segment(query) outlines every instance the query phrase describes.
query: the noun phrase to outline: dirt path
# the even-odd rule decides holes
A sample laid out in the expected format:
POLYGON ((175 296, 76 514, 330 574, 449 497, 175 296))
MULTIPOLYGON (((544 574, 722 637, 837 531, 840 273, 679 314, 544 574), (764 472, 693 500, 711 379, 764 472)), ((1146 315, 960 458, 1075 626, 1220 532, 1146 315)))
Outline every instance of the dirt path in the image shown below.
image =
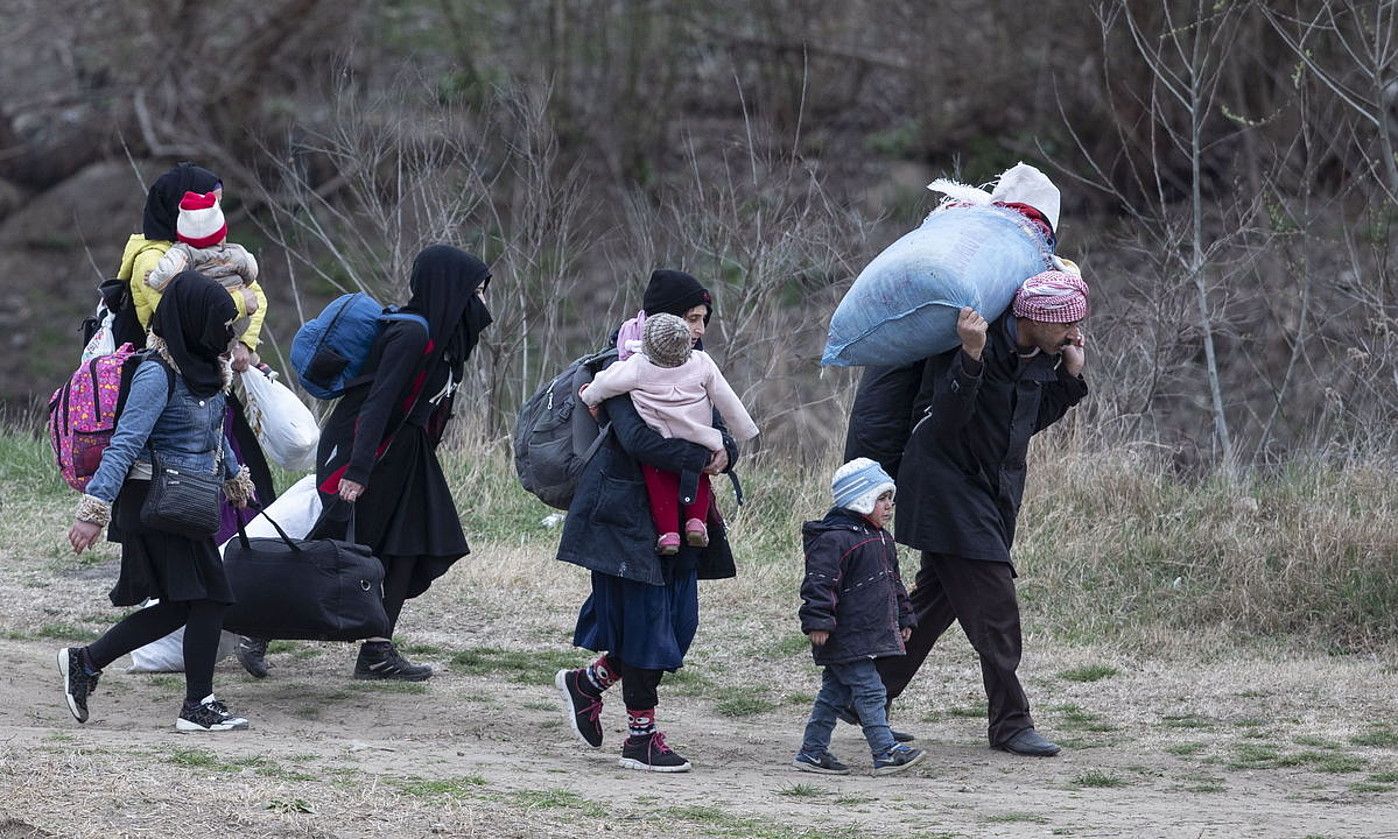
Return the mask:
POLYGON ((834 746, 857 774, 831 779, 798 773, 787 765, 818 680, 767 574, 706 593, 705 622, 688 674, 662 688, 661 720, 674 746, 696 765, 687 776, 649 776, 616 767, 623 718, 618 696, 605 710, 609 740, 601 751, 586 750, 566 730, 549 677, 557 666, 582 660, 564 644, 583 586, 582 575, 525 549, 501 550, 493 562, 461 565, 404 613, 411 654, 439 667, 438 676, 421 686, 379 686, 349 680, 352 646, 297 643, 278 646, 271 679, 253 681, 230 658, 215 676, 219 694, 254 722, 251 731, 215 737, 175 734, 172 725, 182 691, 182 677, 105 672, 87 725, 75 724, 62 702, 51 654, 66 638, 100 629, 115 616, 102 599, 113 565, 77 566, 59 554, 32 559, 0 558, 0 662, 0 839, 24 836, 653 836, 1190 837, 1398 837, 1398 672, 1390 659, 1251 656, 1212 660, 1134 659, 1101 647, 1055 644, 1030 634, 1025 670, 1041 728, 1068 746, 1062 756, 1044 761, 1010 756, 985 749, 979 675, 963 638, 950 637, 938 647, 895 721, 921 735, 930 759, 905 775, 874 779, 858 732, 841 725, 834 746))

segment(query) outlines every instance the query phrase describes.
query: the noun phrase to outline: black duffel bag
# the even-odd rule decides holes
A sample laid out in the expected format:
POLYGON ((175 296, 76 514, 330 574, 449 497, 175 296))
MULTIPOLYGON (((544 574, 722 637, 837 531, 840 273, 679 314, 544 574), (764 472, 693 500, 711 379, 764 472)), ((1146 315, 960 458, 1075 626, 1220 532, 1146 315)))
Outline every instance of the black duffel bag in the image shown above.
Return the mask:
POLYGON ((225 613, 224 629, 252 637, 299 640, 352 641, 375 637, 388 637, 391 628, 383 603, 384 567, 367 546, 354 543, 352 518, 346 541, 330 539, 293 540, 269 517, 280 537, 249 538, 240 524, 237 538, 229 541, 224 552, 224 569, 237 602, 225 613))

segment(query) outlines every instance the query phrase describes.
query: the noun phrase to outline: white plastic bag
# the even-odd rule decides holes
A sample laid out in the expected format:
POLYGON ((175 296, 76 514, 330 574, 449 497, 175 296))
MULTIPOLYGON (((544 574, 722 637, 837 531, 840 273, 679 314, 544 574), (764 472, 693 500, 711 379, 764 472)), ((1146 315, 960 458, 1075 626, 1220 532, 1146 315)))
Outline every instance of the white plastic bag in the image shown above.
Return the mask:
MULTIPOLYGON (((322 507, 314 475, 306 475, 267 507, 267 514, 283 528, 292 539, 304 539, 320 515, 322 507)), ((180 627, 169 635, 132 652, 132 664, 126 672, 184 672, 183 647, 184 628, 180 627)), ((277 533, 265 516, 260 515, 251 520, 244 528, 249 537, 272 537, 277 533)), ((232 654, 238 641, 238 635, 228 632, 222 632, 217 657, 218 661, 232 654)), ((146 606, 154 605, 157 601, 152 600, 146 606)))
POLYGON ((108 310, 105 305, 99 304, 96 313, 99 327, 83 350, 80 363, 85 364, 94 358, 109 355, 115 352, 114 337, 112 329, 114 320, 114 314, 108 310))
MULTIPOLYGON (((127 669, 128 673, 184 672, 183 643, 185 628, 182 626, 165 637, 139 648, 131 653, 132 663, 127 669)), ((239 640, 239 635, 225 631, 221 634, 215 661, 225 658, 233 653, 239 640)), ((149 600, 144 608, 156 605, 159 600, 149 600)))
POLYGON ((293 539, 304 539, 320 516, 322 509, 321 500, 316 488, 316 476, 312 474, 305 476, 289 488, 266 508, 266 515, 255 516, 245 527, 245 531, 250 538, 263 537, 274 537, 278 534, 268 521, 269 516, 293 539))
POLYGON ((296 471, 313 468, 320 432, 314 415, 290 389, 256 369, 250 368, 238 375, 246 417, 264 452, 270 459, 286 469, 296 471))

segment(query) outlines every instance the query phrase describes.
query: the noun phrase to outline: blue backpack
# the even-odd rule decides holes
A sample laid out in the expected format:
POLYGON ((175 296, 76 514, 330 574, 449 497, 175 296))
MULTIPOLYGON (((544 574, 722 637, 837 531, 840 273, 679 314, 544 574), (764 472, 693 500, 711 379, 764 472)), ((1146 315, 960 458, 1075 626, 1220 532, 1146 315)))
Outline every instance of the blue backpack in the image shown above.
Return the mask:
POLYGON ((350 387, 361 383, 360 374, 385 322, 397 320, 415 321, 428 330, 427 320, 421 315, 399 312, 396 307, 384 307, 370 295, 360 292, 341 296, 327 305, 318 316, 303 324, 294 337, 291 350, 291 363, 303 388, 314 397, 324 400, 339 398, 350 387))

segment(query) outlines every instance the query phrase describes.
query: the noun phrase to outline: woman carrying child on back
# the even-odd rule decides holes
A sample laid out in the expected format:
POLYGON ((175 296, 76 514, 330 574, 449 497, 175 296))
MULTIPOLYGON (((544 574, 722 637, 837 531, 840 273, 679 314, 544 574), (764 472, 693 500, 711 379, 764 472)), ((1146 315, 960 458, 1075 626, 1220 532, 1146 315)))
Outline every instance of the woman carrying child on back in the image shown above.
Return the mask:
MULTIPOLYGON (((692 336, 684 320, 672 314, 660 313, 645 318, 642 351, 599 372, 591 384, 583 386, 581 397, 595 416, 604 400, 627 392, 645 423, 666 438, 677 438, 696 443, 715 453, 724 449, 721 431, 712 425, 716 408, 734 439, 740 443, 758 435, 755 423, 710 356, 702 350, 693 348, 692 336)), ((697 473, 697 487, 690 489, 678 474, 644 462, 641 466, 652 518, 658 535, 657 553, 668 556, 678 553, 680 545, 679 520, 683 501, 685 543, 695 547, 708 546, 707 518, 713 495, 708 474, 697 473)))
POLYGON ((95 690, 102 669, 118 658, 185 625, 183 647, 187 695, 175 724, 178 731, 213 732, 247 728, 247 721, 234 716, 213 694, 212 679, 224 614, 234 598, 211 532, 199 539, 154 528, 143 522, 142 511, 151 487, 153 458, 190 472, 223 474, 223 493, 229 502, 242 509, 253 496, 253 484, 223 433, 226 396, 232 376, 229 360, 237 308, 223 287, 195 272, 184 272, 168 283, 162 303, 151 318, 150 358, 139 363, 111 441, 80 502, 68 539, 77 554, 92 546, 109 523, 108 539, 122 544, 120 577, 109 596, 115 607, 134 606, 149 598, 159 598, 159 604, 133 612, 88 646, 63 648, 56 656, 68 707, 79 723, 88 720, 88 696, 95 690))

